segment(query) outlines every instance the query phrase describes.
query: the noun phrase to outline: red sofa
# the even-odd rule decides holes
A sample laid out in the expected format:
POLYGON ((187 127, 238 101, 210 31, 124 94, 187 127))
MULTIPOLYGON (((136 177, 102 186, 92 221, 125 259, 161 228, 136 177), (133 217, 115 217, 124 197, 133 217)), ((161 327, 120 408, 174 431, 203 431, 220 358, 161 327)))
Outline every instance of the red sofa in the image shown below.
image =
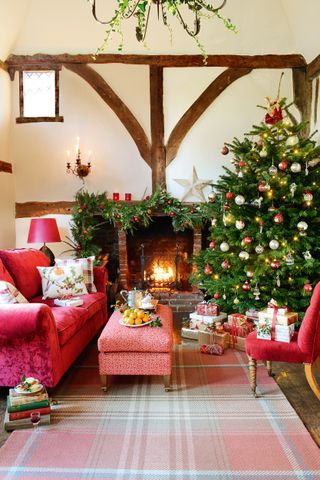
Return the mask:
POLYGON ((36 266, 49 266, 49 261, 43 253, 34 249, 17 249, 15 250, 0 250, 0 279, 12 283, 26 298, 30 303, 22 304, 0 305, 0 386, 13 386, 19 383, 23 374, 38 378, 46 387, 54 387, 59 381, 63 375, 89 342, 107 321, 106 272, 105 268, 94 267, 94 277, 97 293, 82 295, 84 303, 82 307, 55 307, 52 299, 42 300, 42 292, 41 279, 36 266))

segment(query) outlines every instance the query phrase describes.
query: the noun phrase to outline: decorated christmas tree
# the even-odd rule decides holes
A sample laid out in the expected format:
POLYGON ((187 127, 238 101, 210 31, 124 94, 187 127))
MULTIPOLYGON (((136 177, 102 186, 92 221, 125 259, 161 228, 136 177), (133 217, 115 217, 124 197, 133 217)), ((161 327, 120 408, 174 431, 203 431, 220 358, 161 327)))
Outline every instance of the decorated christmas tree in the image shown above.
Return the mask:
POLYGON ((283 99, 271 102, 268 98, 268 107, 263 122, 251 130, 242 140, 236 139, 223 147, 222 154, 230 156, 234 169, 224 168, 225 173, 214 186, 216 198, 211 194, 211 199, 214 203, 214 212, 211 222, 209 246, 194 257, 194 272, 191 279, 193 284, 219 303, 224 312, 236 311, 243 313, 250 308, 261 310, 273 298, 279 306, 283 305, 294 311, 300 312, 300 319, 309 303, 313 287, 320 279, 320 198, 319 194, 320 178, 320 148, 311 138, 304 135, 306 125, 295 121, 283 99))

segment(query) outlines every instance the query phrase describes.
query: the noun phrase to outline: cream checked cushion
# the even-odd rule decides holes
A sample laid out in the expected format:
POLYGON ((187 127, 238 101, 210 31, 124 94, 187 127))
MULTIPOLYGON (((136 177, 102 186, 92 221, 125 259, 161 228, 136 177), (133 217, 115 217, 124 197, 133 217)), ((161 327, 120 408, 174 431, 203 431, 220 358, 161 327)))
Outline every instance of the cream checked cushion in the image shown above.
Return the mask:
POLYGON ((74 265, 48 267, 37 267, 38 270, 41 276, 43 295, 42 299, 53 298, 59 298, 79 295, 88 293, 87 289, 84 282, 84 277, 82 267, 79 263, 74 265))
POLYGON ((27 299, 18 291, 16 287, 11 284, 11 283, 3 281, 0 281, 0 304, 10 304, 25 303, 29 303, 27 299))
POLYGON ((93 268, 94 264, 95 256, 91 256, 86 258, 72 259, 55 259, 55 263, 57 266, 61 266, 77 264, 83 265, 82 266, 84 278, 84 282, 87 288, 88 293, 92 293, 97 291, 97 290, 94 284, 94 277, 93 268))

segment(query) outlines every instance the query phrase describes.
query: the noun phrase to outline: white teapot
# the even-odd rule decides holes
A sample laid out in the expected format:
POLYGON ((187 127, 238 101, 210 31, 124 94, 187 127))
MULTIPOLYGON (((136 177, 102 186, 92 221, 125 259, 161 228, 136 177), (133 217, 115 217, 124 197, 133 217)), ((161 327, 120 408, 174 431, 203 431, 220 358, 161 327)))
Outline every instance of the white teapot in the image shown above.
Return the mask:
POLYGON ((141 301, 141 307, 144 308, 152 308, 153 306, 152 299, 153 301, 152 295, 149 293, 144 296, 141 301))
POLYGON ((130 308, 137 308, 141 307, 142 299, 144 292, 145 291, 133 289, 135 290, 128 291, 126 290, 122 290, 121 289, 120 294, 130 308))

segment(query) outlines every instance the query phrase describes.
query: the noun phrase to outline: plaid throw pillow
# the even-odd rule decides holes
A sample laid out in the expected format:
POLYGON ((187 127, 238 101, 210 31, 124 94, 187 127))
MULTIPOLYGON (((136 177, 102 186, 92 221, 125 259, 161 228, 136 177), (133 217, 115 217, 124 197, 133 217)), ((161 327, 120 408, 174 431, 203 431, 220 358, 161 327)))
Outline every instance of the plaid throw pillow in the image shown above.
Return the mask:
POLYGON ((84 283, 84 278, 82 268, 80 264, 76 264, 74 265, 47 267, 37 267, 38 270, 41 276, 42 283, 43 299, 52 298, 61 298, 87 294, 87 289, 84 283))
POLYGON ((95 256, 91 256, 86 258, 72 259, 55 259, 55 264, 58 266, 67 266, 75 264, 79 265, 79 263, 82 267, 84 279, 84 282, 87 288, 88 293, 92 293, 97 292, 96 286, 94 284, 94 277, 93 268, 94 264, 95 256))
POLYGON ((10 283, 4 281, 0 281, 0 304, 10 304, 25 303, 29 303, 27 299, 19 292, 17 288, 10 283))

